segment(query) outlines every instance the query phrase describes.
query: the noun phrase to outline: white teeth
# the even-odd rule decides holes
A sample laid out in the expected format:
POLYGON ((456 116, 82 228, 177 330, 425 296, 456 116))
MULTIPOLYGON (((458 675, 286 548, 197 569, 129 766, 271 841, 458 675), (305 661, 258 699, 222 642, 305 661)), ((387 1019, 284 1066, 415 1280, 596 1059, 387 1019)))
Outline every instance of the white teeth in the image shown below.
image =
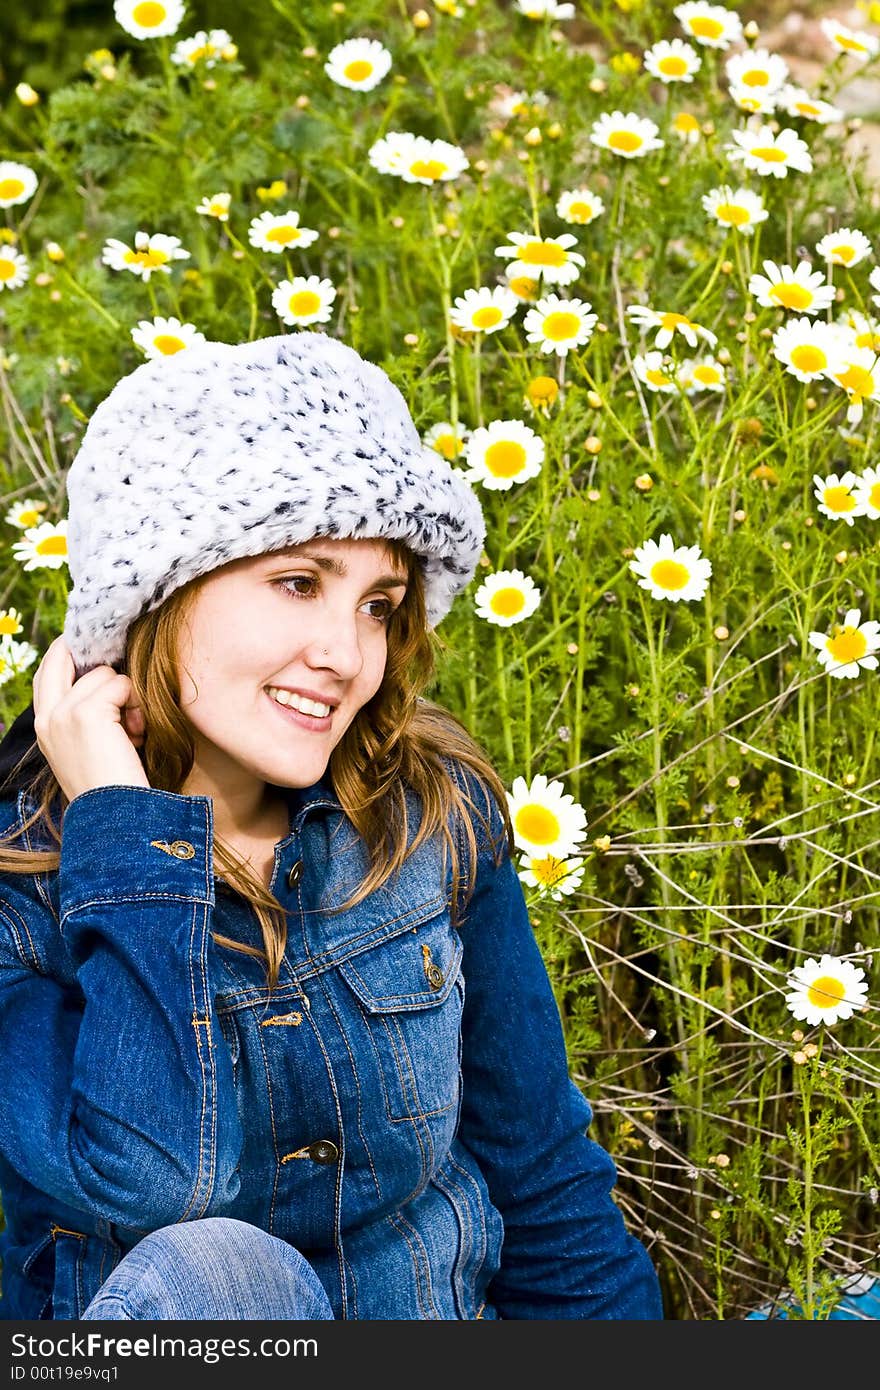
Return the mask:
POLYGON ((326 717, 331 711, 331 705, 313 701, 290 692, 269 687, 268 692, 277 702, 294 708, 302 712, 318 717, 326 717))

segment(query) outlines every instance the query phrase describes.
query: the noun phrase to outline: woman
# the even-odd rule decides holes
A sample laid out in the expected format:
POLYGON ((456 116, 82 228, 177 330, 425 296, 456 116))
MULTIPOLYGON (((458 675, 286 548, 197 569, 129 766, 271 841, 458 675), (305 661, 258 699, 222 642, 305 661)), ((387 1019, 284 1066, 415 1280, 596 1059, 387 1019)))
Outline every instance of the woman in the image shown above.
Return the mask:
POLYGON ((524 907, 503 783, 454 716, 419 695, 432 676, 436 625, 474 574, 485 530, 473 491, 436 453, 424 449, 402 397, 384 373, 329 336, 306 332, 240 345, 208 344, 134 370, 96 410, 68 473, 70 593, 63 634, 50 645, 34 677, 31 759, 3 789, 0 855, 0 1187, 4 1201, 2 1314, 7 1318, 288 1319, 662 1318, 655 1270, 609 1195, 616 1175, 610 1157, 585 1134, 591 1110, 569 1078, 558 1010, 524 907))

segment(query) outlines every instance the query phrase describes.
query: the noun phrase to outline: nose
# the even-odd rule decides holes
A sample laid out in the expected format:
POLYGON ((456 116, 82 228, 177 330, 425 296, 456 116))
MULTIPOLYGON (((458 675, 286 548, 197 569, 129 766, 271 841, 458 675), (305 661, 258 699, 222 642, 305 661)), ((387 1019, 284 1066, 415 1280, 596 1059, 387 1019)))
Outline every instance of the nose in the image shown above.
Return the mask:
POLYGON ((359 675, 364 665, 364 655, 356 618, 327 614, 314 632, 306 653, 308 665, 322 669, 331 669, 344 679, 351 680, 359 675))

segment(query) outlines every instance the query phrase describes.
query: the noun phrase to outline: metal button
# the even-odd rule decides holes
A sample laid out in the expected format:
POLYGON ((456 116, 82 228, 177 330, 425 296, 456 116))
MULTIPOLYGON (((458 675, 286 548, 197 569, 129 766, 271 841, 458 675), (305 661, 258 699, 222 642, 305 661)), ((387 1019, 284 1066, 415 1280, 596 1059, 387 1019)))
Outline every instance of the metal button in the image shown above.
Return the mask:
POLYGON ((339 1155, 337 1146, 330 1140, 322 1139, 307 1146, 307 1153, 312 1160, 320 1164, 329 1164, 337 1162, 339 1155))
POLYGON ((302 860, 297 860, 290 869, 287 875, 287 884, 289 888, 293 888, 301 881, 303 870, 303 864, 302 860))

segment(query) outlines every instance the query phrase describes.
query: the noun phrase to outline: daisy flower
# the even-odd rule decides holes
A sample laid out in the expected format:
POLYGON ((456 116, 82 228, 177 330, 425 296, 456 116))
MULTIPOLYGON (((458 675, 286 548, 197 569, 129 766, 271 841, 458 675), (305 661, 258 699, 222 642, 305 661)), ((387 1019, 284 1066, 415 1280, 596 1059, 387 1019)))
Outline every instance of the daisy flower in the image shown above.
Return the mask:
POLYGON ((11 548, 16 559, 22 562, 25 571, 32 571, 41 568, 58 569, 68 561, 67 532, 68 521, 64 519, 55 524, 47 521, 25 530, 23 540, 13 543, 11 548))
POLYGON ((434 6, 438 11, 448 16, 455 18, 463 17, 464 11, 456 2, 456 0, 433 0, 434 6))
POLYGON ((646 71, 667 85, 674 82, 692 82, 695 73, 699 70, 702 60, 694 48, 680 39, 676 38, 670 41, 659 41, 644 52, 643 61, 646 71))
POLYGON ((477 590, 474 600, 476 615, 491 623, 501 627, 510 627, 533 615, 540 603, 541 592, 535 585, 531 578, 518 569, 498 571, 487 577, 477 590))
POLYGON ((772 353, 798 381, 808 382, 822 378, 828 370, 840 362, 840 344, 839 333, 829 324, 821 320, 813 321, 805 317, 787 320, 772 336, 772 353))
POLYGON ((873 621, 862 623, 860 609, 848 610, 842 623, 834 625, 829 633, 811 632, 807 636, 811 645, 818 650, 818 661, 828 674, 837 678, 857 678, 861 669, 875 670, 878 666, 878 660, 875 654, 880 648, 880 623, 873 621))
POLYGON ((501 419, 473 431, 464 447, 464 458, 467 466, 462 472, 469 482, 480 482, 489 491, 507 491, 516 483, 523 483, 537 476, 541 471, 545 455, 544 441, 527 425, 519 419, 501 419))
POLYGON ((745 235, 751 235, 758 224, 766 220, 768 215, 760 196, 746 188, 742 187, 734 189, 726 184, 708 191, 701 199, 704 210, 722 226, 735 229, 745 235))
POLYGON ((586 345, 589 341, 598 318, 596 314, 590 312, 591 303, 577 299, 566 300, 552 293, 540 299, 524 316, 523 325, 528 343, 539 344, 542 352, 566 356, 569 350, 586 345))
POLYGON ((444 140, 434 140, 404 132, 390 132, 370 146, 368 157, 370 164, 380 172, 392 174, 412 183, 417 182, 427 185, 454 179, 470 165, 463 150, 444 140))
POLYGON ((22 615, 16 608, 12 607, 0 611, 0 637, 7 639, 12 637, 23 631, 22 615))
POLYGON ((652 391, 662 393, 676 393, 678 389, 675 379, 666 366, 666 360, 662 351, 657 350, 634 356, 632 365, 638 379, 652 391))
MULTIPOLYGON (((873 268, 868 278, 871 288, 880 291, 880 266, 873 268)), ((880 293, 872 296, 872 302, 880 308, 880 293)))
POLYGON ((518 873, 518 877, 526 886, 542 890, 542 896, 548 895, 553 901, 560 901, 564 895, 572 894, 581 884, 584 876, 584 862, 583 858, 563 859, 550 854, 543 857, 526 855, 521 858, 522 869, 518 873))
POLYGON ((627 316, 642 330, 656 328, 655 346, 660 349, 665 348, 672 340, 676 332, 680 333, 691 348, 697 348, 698 339, 703 339, 712 346, 717 342, 717 335, 683 315, 672 311, 660 311, 644 305, 629 305, 626 310, 627 316))
POLYGON ((4 638, 0 643, 0 685, 4 684, 33 665, 39 655, 37 649, 27 641, 17 642, 9 638, 4 638))
POLYGON ((822 124, 829 124, 842 121, 845 114, 842 110, 828 102, 813 96, 804 89, 787 83, 776 95, 776 105, 790 116, 800 117, 822 124))
POLYGON ((661 534, 659 544, 650 539, 634 551, 635 558, 629 563, 629 568, 638 578, 639 587, 648 591, 652 597, 673 602, 699 600, 704 596, 712 573, 711 563, 701 553, 699 546, 675 547, 670 534, 661 534))
POLYGON ((154 320, 142 320, 131 331, 131 336, 137 346, 141 348, 149 359, 171 356, 196 344, 206 342, 206 337, 191 323, 183 323, 176 317, 155 316, 154 320))
POLYGON ((747 112, 752 115, 771 115, 776 109, 775 92, 764 92, 759 89, 738 85, 731 84, 729 88, 729 96, 738 108, 747 112))
POLYGON ((544 774, 537 774, 528 785, 523 777, 517 777, 507 797, 516 846, 531 856, 564 858, 576 852, 577 847, 586 836, 587 820, 585 812, 570 794, 565 793, 563 782, 555 780, 549 782, 544 774))
POLYGON ((530 117, 539 117, 549 104, 549 95, 539 90, 531 94, 524 91, 505 91, 503 94, 494 98, 490 105, 490 110, 500 119, 506 122, 516 116, 530 117))
POLYGON ((696 117, 691 112, 681 111, 676 114, 672 121, 671 128, 682 142, 688 144, 697 144, 701 137, 700 125, 696 117))
POLYGON ((534 414, 541 414, 548 418, 551 410, 559 395, 559 385, 553 378, 545 375, 540 375, 530 379, 523 400, 524 405, 534 414))
POLYGON ((662 148, 664 142, 657 138, 659 127, 651 120, 632 113, 623 113, 616 109, 613 113, 604 113, 592 124, 590 138, 591 143, 625 158, 642 157, 653 150, 662 148))
POLYGON ((422 441, 425 447, 433 449, 450 462, 456 459, 463 450, 465 444, 470 435, 470 431, 459 424, 457 431, 450 422, 442 421, 432 426, 423 436, 422 441))
POLYGON ((774 92, 781 88, 788 76, 789 69, 783 58, 763 48, 756 48, 730 57, 724 64, 730 87, 744 87, 765 92, 774 92))
POLYGON ((821 271, 812 271, 809 261, 799 261, 795 269, 786 264, 778 265, 766 259, 763 263, 765 275, 753 274, 749 280, 748 291, 755 296, 760 307, 782 308, 812 315, 827 309, 834 301, 836 292, 833 286, 827 283, 821 271))
POLYGON ((170 36, 176 32, 184 16, 184 5, 182 0, 114 0, 114 16, 121 27, 132 37, 139 39, 170 36))
POLYGON ((191 38, 180 40, 175 46, 170 55, 171 61, 177 65, 192 68, 203 62, 206 69, 214 67, 218 60, 229 60, 237 55, 238 50, 229 33, 224 29, 213 29, 208 32, 199 29, 191 38))
POLYGON ((821 514, 832 519, 842 519, 851 526, 855 517, 860 514, 859 503, 853 492, 856 482, 856 475, 848 470, 841 476, 833 474, 823 478, 820 474, 813 474, 814 494, 818 502, 818 509, 821 514))
POLYGON ((282 321, 289 326, 305 326, 329 321, 337 291, 329 279, 323 279, 314 274, 307 277, 296 277, 292 280, 281 280, 273 292, 271 302, 282 321))
POLYGON ((451 321, 462 330, 473 332, 494 333, 507 325, 519 304, 517 297, 511 290, 503 287, 491 288, 467 289, 462 296, 456 298, 449 314, 451 321))
POLYGON ((874 468, 868 467, 857 479, 853 491, 860 514, 872 520, 880 519, 880 467, 874 468))
POLYGON ((205 197, 195 209, 198 214, 214 218, 222 222, 228 221, 231 194, 227 192, 219 192, 209 197, 205 197))
POLYGON ((274 214, 267 211, 254 218, 249 225, 248 234, 249 243, 256 248, 278 254, 284 252, 293 247, 302 248, 310 246, 320 236, 317 231, 299 226, 299 213, 289 209, 285 214, 274 214))
POLYGON ((880 354, 880 320, 870 318, 856 310, 851 309, 843 312, 838 318, 838 326, 851 334, 851 341, 854 346, 861 348, 869 348, 880 354))
POLYGON ((377 40, 362 38, 353 38, 337 44, 330 52, 323 69, 334 83, 352 90, 370 91, 380 83, 392 66, 391 53, 377 40))
POLYGON ((745 129, 731 131, 733 143, 724 147, 730 162, 742 162, 745 169, 763 176, 786 177, 789 167, 807 173, 812 171, 812 161, 807 144, 790 127, 775 131, 768 125, 762 125, 756 130, 745 129))
POLYGON ((135 247, 131 248, 115 238, 108 239, 102 251, 102 263, 115 270, 128 270, 147 282, 154 271, 170 274, 170 264, 173 260, 190 258, 190 253, 182 248, 179 238, 159 233, 151 234, 139 230, 135 235, 135 247))
POLYGON ((570 224, 587 225, 593 221, 605 211, 605 205, 601 198, 586 187, 561 192, 555 210, 560 219, 570 224))
POLYGON ((831 263, 852 267, 872 253, 871 242, 861 231, 847 227, 826 235, 816 245, 816 251, 822 258, 831 263))
POLYGON ((42 514, 47 508, 47 503, 41 499, 27 498, 17 503, 5 514, 4 520, 19 529, 26 530, 38 525, 42 514))
POLYGON ((718 49, 725 49, 742 39, 742 24, 737 12, 721 6, 701 3, 697 0, 674 7, 673 12, 686 33, 702 45, 718 49))
POLYGON ((0 244, 0 290, 12 290, 22 287, 29 277, 30 267, 26 257, 7 244, 0 244))
POLYGON ((27 202, 33 195, 38 185, 37 175, 28 166, 12 161, 0 161, 0 209, 27 202))
POLYGON ((549 18, 555 20, 565 20, 573 18, 575 13, 575 6, 571 3, 557 3, 557 0, 515 0, 515 7, 522 14, 528 18, 537 21, 549 18))
POLYGON ((568 249, 577 244, 576 238, 571 234, 563 234, 554 238, 540 238, 533 235, 513 232, 507 235, 511 244, 495 248, 495 254, 510 261, 508 271, 511 276, 526 275, 537 280, 540 276, 544 284, 567 285, 576 279, 585 262, 583 255, 568 249))
POLYGON ((864 970, 854 966, 844 958, 823 954, 820 959, 810 958, 790 972, 786 984, 789 992, 786 996, 786 1005, 795 1018, 813 1027, 821 1023, 832 1025, 843 1019, 849 1019, 855 1011, 860 1011, 865 1007, 867 996, 864 970))
POLYGON ((830 367, 826 375, 844 389, 848 396, 847 422, 857 424, 862 418, 864 400, 880 401, 880 360, 874 348, 857 348, 845 336, 842 340, 839 361, 830 367))
POLYGON ((687 359, 681 364, 676 374, 677 383, 689 396, 703 391, 723 392, 726 384, 726 375, 724 365, 711 356, 706 356, 695 360, 687 359))
POLYGON ((509 290, 515 294, 518 300, 528 303, 535 303, 540 296, 540 284, 539 280, 527 275, 511 275, 509 265, 505 270, 509 290))
POLYGON ((880 41, 877 37, 866 32, 856 32, 831 17, 820 19, 820 28, 837 51, 864 63, 878 54, 880 50, 880 41))

